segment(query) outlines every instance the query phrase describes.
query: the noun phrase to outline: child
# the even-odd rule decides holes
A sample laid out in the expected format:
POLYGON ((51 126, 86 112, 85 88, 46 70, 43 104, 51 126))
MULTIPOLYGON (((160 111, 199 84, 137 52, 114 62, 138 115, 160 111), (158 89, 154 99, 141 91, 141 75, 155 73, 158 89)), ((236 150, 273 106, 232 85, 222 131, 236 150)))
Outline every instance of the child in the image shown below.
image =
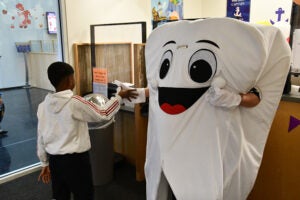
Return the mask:
POLYGON ((75 200, 93 200, 93 188, 92 175, 88 151, 91 147, 87 122, 95 122, 105 120, 109 120, 118 112, 122 98, 135 98, 136 94, 133 90, 121 90, 116 96, 111 98, 105 105, 101 107, 91 103, 79 96, 73 95, 72 91, 75 85, 74 74, 74 70, 69 64, 62 62, 55 62, 50 65, 48 69, 48 77, 51 83, 55 88, 56 92, 52 94, 50 93, 46 96, 44 101, 39 105, 37 113, 38 119, 38 130, 37 153, 42 165, 42 170, 39 177, 45 183, 49 183, 52 178, 52 184, 53 198, 57 200, 69 200, 72 192, 75 200))

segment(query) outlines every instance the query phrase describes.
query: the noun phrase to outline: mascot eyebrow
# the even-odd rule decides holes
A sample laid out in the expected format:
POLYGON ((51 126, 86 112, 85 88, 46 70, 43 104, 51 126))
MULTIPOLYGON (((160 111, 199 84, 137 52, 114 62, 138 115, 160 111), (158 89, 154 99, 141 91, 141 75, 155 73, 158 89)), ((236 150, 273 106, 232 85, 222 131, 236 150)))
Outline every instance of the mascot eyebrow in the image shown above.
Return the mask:
POLYGON ((164 47, 169 44, 176 44, 176 42, 172 40, 173 41, 169 41, 167 42, 162 46, 164 47))
POLYGON ((195 43, 207 43, 212 45, 220 49, 220 47, 214 42, 210 40, 200 40, 195 43))
MULTIPOLYGON (((207 43, 212 45, 220 49, 220 47, 214 42, 210 40, 199 40, 195 43, 207 43)), ((167 42, 162 46, 164 47, 169 44, 176 44, 176 42, 172 40, 167 42)), ((180 45, 180 47, 183 46, 187 48, 189 46, 187 45, 180 45)))

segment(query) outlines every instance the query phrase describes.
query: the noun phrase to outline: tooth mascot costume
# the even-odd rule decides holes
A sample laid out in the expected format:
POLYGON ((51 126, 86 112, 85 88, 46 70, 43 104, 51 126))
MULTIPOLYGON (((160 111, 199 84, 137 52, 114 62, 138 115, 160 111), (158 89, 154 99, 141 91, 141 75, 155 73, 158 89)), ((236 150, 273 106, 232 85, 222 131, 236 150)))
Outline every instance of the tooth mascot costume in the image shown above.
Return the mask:
POLYGON ((213 18, 204 20, 172 22, 159 27, 152 32, 147 41, 145 51, 146 69, 149 91, 149 114, 145 170, 147 189, 147 200, 165 200, 169 185, 178 200, 241 200, 246 199, 253 186, 260 166, 264 148, 271 124, 280 100, 290 63, 290 48, 280 30, 274 27, 251 24, 228 18, 213 18), (238 93, 246 93, 254 86, 260 93, 260 102, 257 106, 250 108, 238 106, 241 99, 238 93), (226 89, 226 94, 218 93, 226 89))

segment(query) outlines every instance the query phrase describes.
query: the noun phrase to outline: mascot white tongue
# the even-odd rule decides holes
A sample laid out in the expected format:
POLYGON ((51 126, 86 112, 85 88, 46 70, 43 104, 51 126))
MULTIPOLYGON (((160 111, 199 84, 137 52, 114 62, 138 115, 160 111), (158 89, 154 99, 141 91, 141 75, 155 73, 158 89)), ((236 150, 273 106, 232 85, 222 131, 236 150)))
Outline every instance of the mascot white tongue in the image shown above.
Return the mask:
POLYGON ((146 67, 150 99, 146 162, 145 169, 147 185, 147 200, 166 199, 168 183, 178 200, 214 200, 218 199, 235 200, 246 199, 254 184, 260 164, 269 130, 279 102, 289 68, 290 60, 290 49, 280 30, 271 26, 255 25, 228 18, 216 18, 204 20, 171 22, 156 29, 150 35, 146 45, 146 67), (225 105, 221 107, 211 105, 207 100, 207 91, 213 82, 227 90, 236 94, 247 93, 253 86, 260 91, 261 102, 255 107, 251 108, 240 107, 230 108, 225 105))

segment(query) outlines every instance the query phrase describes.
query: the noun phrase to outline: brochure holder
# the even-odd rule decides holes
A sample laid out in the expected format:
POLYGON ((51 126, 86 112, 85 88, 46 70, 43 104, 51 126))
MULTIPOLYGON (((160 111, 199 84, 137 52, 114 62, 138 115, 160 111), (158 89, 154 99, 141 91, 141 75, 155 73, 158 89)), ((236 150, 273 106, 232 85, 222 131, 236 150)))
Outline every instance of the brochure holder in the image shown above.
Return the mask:
POLYGON ((24 57, 25 67, 25 84, 24 88, 30 88, 29 81, 28 64, 27 60, 27 56, 26 54, 30 52, 31 52, 31 50, 30 43, 28 42, 17 42, 15 43, 16 47, 18 53, 23 53, 24 57))

